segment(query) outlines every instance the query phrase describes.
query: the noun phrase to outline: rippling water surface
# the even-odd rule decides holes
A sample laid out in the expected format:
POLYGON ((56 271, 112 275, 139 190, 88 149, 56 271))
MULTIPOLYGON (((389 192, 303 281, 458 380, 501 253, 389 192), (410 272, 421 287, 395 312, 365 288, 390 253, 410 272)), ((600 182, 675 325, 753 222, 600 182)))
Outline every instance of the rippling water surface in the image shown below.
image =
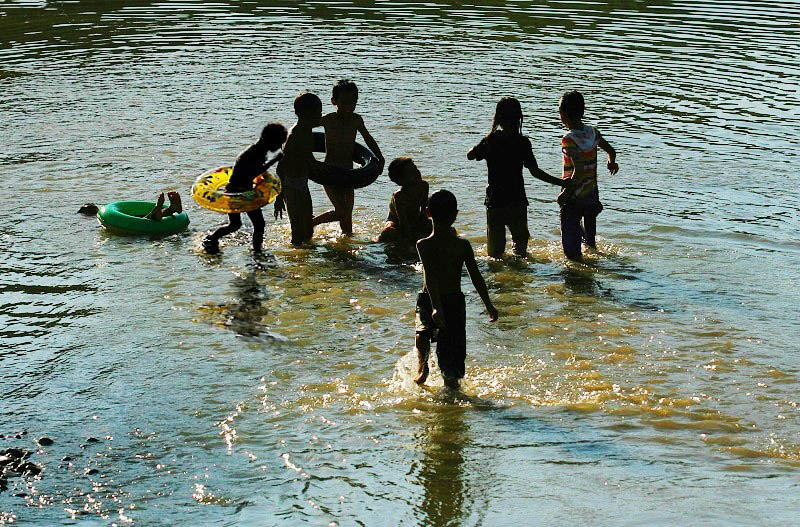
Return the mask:
MULTIPOLYGON (((0 158, 4 211, 0 216, 0 448, 25 448, 43 469, 39 479, 9 474, 0 489, 0 525, 248 525, 793 524, 798 516, 800 287, 796 169, 800 144, 800 4, 796 2, 629 1, 587 2, 156 2, 0 2, 0 158), (294 123, 291 102, 300 89, 314 89, 326 103, 331 85, 344 76, 359 82, 359 111, 387 157, 412 154, 432 188, 450 188, 459 200, 458 230, 472 241, 502 319, 489 325, 476 294, 466 280, 469 345, 464 395, 455 396, 412 386, 413 307, 422 272, 410 256, 375 243, 393 186, 386 177, 356 194, 356 234, 347 240, 331 225, 316 231, 313 248, 289 249, 287 220, 268 223, 269 257, 256 262, 250 253, 248 228, 225 241, 221 257, 204 256, 198 242, 223 217, 190 203, 188 190, 195 176, 209 167, 229 163, 269 119, 294 123), (531 243, 528 260, 489 260, 485 252, 484 165, 466 162, 465 152, 487 132, 496 100, 509 93, 521 99, 538 164, 555 175, 560 171, 558 96, 577 86, 588 98, 587 121, 598 126, 619 152, 620 174, 601 177, 600 251, 582 264, 566 263, 561 253, 555 191, 536 180, 529 181, 531 243), (143 199, 176 187, 182 191, 192 222, 189 232, 159 239, 119 237, 74 212, 83 202, 143 199), (52 437, 54 445, 37 448, 34 439, 52 437)), ((323 192, 311 189, 317 212, 329 206, 323 192)))

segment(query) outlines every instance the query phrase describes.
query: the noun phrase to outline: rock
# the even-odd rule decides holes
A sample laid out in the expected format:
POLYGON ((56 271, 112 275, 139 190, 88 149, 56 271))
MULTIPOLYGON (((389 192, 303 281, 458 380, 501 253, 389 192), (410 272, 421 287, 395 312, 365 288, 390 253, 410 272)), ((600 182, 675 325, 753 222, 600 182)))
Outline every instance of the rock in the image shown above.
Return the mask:
POLYGON ((41 472, 41 468, 37 465, 33 463, 28 462, 20 465, 19 470, 23 475, 33 477, 38 476, 41 472))
POLYGON ((86 475, 91 475, 98 474, 100 470, 93 468, 90 469, 87 469, 85 472, 86 475))
POLYGON ((70 456, 65 456, 61 458, 61 461, 65 462, 69 462, 73 460, 72 459, 70 456))
POLYGON ((25 459, 30 456, 30 452, 21 449, 15 448, 5 449, 0 451, 0 456, 4 456, 9 458, 13 458, 18 460, 21 459, 25 459))
POLYGON ((100 442, 100 440, 96 438, 92 437, 90 437, 86 439, 87 443, 95 443, 100 442))
POLYGON ((47 437, 43 437, 38 439, 37 443, 41 446, 49 446, 54 444, 53 440, 47 437))

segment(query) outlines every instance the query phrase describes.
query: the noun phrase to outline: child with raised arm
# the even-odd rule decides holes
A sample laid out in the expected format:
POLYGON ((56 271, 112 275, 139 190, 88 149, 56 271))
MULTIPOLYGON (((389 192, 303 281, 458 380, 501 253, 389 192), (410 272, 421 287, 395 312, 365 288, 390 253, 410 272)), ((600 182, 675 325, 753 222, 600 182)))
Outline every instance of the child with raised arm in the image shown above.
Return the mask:
POLYGON ((305 91, 294 99, 294 108, 298 121, 290 131, 283 150, 283 157, 279 163, 276 171, 282 182, 282 191, 275 204, 275 218, 282 214, 284 205, 288 213, 291 227, 291 243, 296 246, 310 240, 313 235, 313 212, 311 196, 308 186, 308 175, 322 164, 313 157, 313 128, 319 126, 322 113, 322 103, 317 95, 305 91))
MULTIPOLYGON (((253 144, 239 154, 235 161, 230 179, 226 187, 227 193, 243 192, 253 188, 255 178, 264 172, 275 163, 280 160, 281 154, 276 155, 268 163, 265 156, 270 152, 280 151, 282 144, 286 141, 287 135, 286 129, 281 123, 273 122, 264 127, 257 142, 253 144)), ((215 254, 219 252, 219 239, 240 229, 242 225, 241 213, 228 213, 228 224, 221 227, 204 239, 202 244, 206 252, 210 254, 215 254)), ((258 254, 262 250, 265 222, 260 208, 246 213, 254 227, 252 243, 254 253, 258 254)))
POLYGON ((389 205, 389 211, 385 226, 378 239, 381 242, 406 242, 413 243, 431 233, 431 222, 425 213, 428 203, 429 184, 422 179, 420 172, 410 157, 398 157, 389 164, 388 171, 389 179, 400 186, 392 195, 389 205))
POLYGON ((602 210, 597 182, 597 148, 604 150, 608 155, 607 168, 612 176, 620 170, 616 160, 616 151, 602 136, 597 128, 582 123, 585 110, 585 102, 582 94, 576 91, 568 91, 562 95, 559 105, 560 120, 569 131, 562 137, 563 169, 562 180, 573 182, 559 196, 563 252, 568 259, 578 260, 582 259, 581 246, 582 239, 591 248, 596 248, 596 218, 602 210))
POLYGON ((527 245, 530 236, 527 223, 527 200, 522 172, 524 166, 536 178, 554 185, 567 186, 568 182, 552 176, 539 169, 532 151, 530 140, 522 134, 523 115, 519 101, 512 97, 503 97, 497 104, 491 131, 481 142, 469 151, 466 157, 470 160, 486 160, 488 172, 488 184, 486 190, 485 204, 487 211, 487 252, 490 257, 499 258, 504 253, 506 240, 505 228, 510 231, 515 255, 523 257, 527 255, 527 245))
MULTIPOLYGON (((342 168, 353 169, 353 152, 357 133, 361 134, 367 147, 373 152, 380 162, 381 172, 385 161, 377 144, 366 128, 362 117, 354 112, 358 99, 358 89, 355 83, 349 80, 341 80, 333 87, 331 102, 338 109, 322 117, 321 123, 325 130, 326 157, 325 163, 342 168)), ((343 234, 352 235, 352 215, 354 203, 354 189, 325 185, 324 188, 334 208, 314 218, 313 226, 338 220, 343 234)))
POLYGON ((423 267, 423 291, 418 294, 416 308, 416 337, 415 346, 419 360, 418 375, 414 381, 422 385, 428 377, 428 358, 431 340, 437 341, 436 351, 445 386, 456 390, 465 373, 466 343, 466 328, 465 300, 461 288, 462 269, 466 265, 467 271, 488 312, 490 321, 497 321, 498 314, 489 297, 485 282, 476 264, 473 250, 469 241, 458 237, 452 226, 458 213, 456 197, 447 190, 439 190, 430 197, 427 212, 433 223, 433 231, 431 235, 417 242, 417 248, 423 267))

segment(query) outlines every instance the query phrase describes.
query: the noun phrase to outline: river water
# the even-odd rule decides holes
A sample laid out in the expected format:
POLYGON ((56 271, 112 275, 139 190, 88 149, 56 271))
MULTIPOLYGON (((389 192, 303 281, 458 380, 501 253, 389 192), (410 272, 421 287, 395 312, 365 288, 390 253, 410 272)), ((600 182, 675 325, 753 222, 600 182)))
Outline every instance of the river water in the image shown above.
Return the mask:
MULTIPOLYGON (((800 512, 799 297, 798 187, 790 183, 800 148, 800 2, 631 1, 333 2, 11 1, 0 2, 0 164, 5 210, 0 216, 0 448, 25 448, 43 471, 39 478, 8 476, 0 501, 0 525, 555 525, 794 524, 800 512), (358 109, 387 158, 411 154, 433 189, 450 188, 460 201, 456 229, 472 242, 501 318, 491 325, 466 275, 468 356, 463 395, 446 394, 435 374, 427 391, 411 384, 414 300, 422 272, 409 254, 375 243, 394 186, 385 176, 356 194, 355 235, 347 240, 332 223, 316 231, 312 247, 290 249, 287 219, 267 222, 267 258, 252 258, 249 226, 224 242, 221 256, 203 255, 199 241, 223 217, 193 204, 188 189, 199 172, 230 162, 270 119, 293 124, 292 99, 303 88, 319 93, 328 112, 330 87, 345 76, 360 85, 358 109), (489 129, 495 101, 509 93, 522 100, 526 132, 542 169, 560 172, 558 97, 572 87, 586 94, 588 118, 619 151, 620 174, 600 176, 599 252, 580 264, 566 262, 561 252, 556 190, 532 178, 528 182, 531 243, 527 260, 486 258, 483 164, 467 162, 465 154, 489 129), (180 190, 192 221, 188 232, 160 239, 112 235, 75 211, 83 203, 148 198, 171 188, 180 190), (34 440, 44 435, 56 443, 39 448, 34 440)), ((316 212, 329 206, 322 191, 311 185, 316 212)))

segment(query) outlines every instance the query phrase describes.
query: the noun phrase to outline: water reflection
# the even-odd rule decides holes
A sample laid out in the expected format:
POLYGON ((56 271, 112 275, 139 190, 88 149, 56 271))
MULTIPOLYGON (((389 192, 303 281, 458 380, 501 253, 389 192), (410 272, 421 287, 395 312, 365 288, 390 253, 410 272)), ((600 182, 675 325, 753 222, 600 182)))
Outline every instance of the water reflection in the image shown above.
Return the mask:
POLYGON ((422 456, 417 476, 424 493, 421 503, 417 508, 419 517, 423 519, 419 524, 433 527, 459 525, 461 520, 469 515, 467 496, 470 491, 466 475, 464 447, 470 444, 470 431, 465 419, 466 408, 459 405, 446 404, 430 408, 430 422, 417 439, 422 456))

